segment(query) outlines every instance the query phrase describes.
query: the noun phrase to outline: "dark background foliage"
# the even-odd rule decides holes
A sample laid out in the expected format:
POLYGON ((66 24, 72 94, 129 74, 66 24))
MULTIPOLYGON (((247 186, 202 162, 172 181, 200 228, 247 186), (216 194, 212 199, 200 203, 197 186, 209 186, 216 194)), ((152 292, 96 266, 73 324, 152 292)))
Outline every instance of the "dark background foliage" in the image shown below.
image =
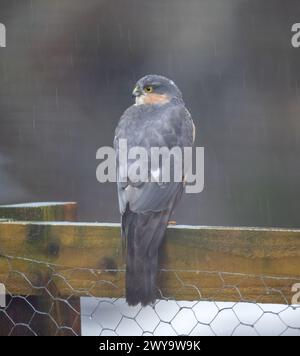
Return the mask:
POLYGON ((197 127, 197 145, 205 147, 205 189, 200 195, 186 195, 177 210, 176 217, 178 223, 216 225, 247 225, 300 227, 299 213, 300 183, 299 153, 300 149, 300 48, 296 49, 291 46, 291 24, 300 21, 299 0, 151 0, 84 0, 0 0, 0 21, 7 27, 7 47, 0 50, 0 204, 33 201, 71 200, 79 202, 81 220, 114 222, 119 220, 115 184, 98 184, 95 175, 97 165, 96 150, 102 145, 112 145, 115 127, 121 114, 131 103, 131 91, 135 81, 145 74, 156 73, 171 77, 183 91, 185 101, 193 116, 197 127))

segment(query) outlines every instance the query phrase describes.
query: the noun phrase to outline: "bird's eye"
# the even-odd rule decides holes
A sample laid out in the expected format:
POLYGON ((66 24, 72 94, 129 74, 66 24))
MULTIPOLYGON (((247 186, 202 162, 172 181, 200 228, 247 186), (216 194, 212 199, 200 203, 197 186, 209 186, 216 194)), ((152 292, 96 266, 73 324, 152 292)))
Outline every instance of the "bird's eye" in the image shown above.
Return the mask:
POLYGON ((144 89, 146 93, 150 93, 153 92, 153 87, 151 86, 146 86, 144 89))

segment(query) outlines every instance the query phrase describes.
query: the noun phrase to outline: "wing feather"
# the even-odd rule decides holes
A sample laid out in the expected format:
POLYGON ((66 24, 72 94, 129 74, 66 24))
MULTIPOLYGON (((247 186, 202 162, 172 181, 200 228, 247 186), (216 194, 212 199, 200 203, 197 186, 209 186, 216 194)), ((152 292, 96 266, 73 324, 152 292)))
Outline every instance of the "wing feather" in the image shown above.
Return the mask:
MULTIPOLYGON (((136 213, 156 212, 166 210, 169 206, 171 200, 182 188, 182 182, 173 182, 161 184, 155 182, 147 183, 134 184, 129 181, 121 184, 119 172, 123 170, 122 164, 119 160, 118 143, 119 139, 127 139, 128 149, 134 146, 140 146, 145 148, 150 156, 150 151, 151 147, 166 147, 171 148, 177 146, 181 148, 193 145, 193 122, 189 113, 183 105, 177 105, 172 104, 164 106, 165 108, 160 107, 159 110, 144 108, 147 106, 134 106, 128 109, 122 117, 117 128, 114 143, 117 155, 117 168, 118 192, 120 212, 124 213, 128 204, 130 210, 136 213)), ((132 163, 127 161, 128 169, 132 163)))

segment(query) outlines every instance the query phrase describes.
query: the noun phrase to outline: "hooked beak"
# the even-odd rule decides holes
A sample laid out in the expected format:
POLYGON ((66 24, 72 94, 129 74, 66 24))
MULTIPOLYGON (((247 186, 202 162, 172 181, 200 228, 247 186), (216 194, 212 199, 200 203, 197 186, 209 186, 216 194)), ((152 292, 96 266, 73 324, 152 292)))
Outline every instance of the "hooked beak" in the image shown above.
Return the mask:
POLYGON ((144 93, 143 92, 139 86, 136 86, 133 91, 132 93, 132 97, 135 98, 140 96, 144 93))

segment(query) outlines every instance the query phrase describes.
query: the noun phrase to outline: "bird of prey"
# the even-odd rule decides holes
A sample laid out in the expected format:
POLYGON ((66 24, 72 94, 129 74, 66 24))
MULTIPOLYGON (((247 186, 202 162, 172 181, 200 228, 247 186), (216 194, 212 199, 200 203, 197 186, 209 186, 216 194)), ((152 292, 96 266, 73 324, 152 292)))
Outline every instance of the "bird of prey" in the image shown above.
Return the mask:
MULTIPOLYGON (((114 142, 117 164, 117 184, 121 221, 122 235, 125 240, 127 253, 126 260, 126 300, 129 305, 134 306, 140 303, 144 306, 155 302, 157 295, 156 280, 158 260, 158 251, 161 244, 171 215, 182 193, 184 186, 184 174, 181 181, 161 182, 157 181, 141 182, 133 182, 129 179, 125 180, 122 176, 124 170, 119 158, 120 154, 118 144, 120 139, 126 139, 128 148, 135 147, 143 147, 150 154, 151 147, 166 147, 170 149, 174 147, 193 147, 195 128, 190 114, 186 108, 180 91, 174 82, 165 77, 158 75, 147 75, 138 81, 132 94, 136 102, 125 111, 120 120, 116 129, 114 142)), ((129 172, 133 160, 127 159, 127 172, 129 172)), ((157 174, 157 167, 154 173, 149 166, 149 176, 157 174)))

